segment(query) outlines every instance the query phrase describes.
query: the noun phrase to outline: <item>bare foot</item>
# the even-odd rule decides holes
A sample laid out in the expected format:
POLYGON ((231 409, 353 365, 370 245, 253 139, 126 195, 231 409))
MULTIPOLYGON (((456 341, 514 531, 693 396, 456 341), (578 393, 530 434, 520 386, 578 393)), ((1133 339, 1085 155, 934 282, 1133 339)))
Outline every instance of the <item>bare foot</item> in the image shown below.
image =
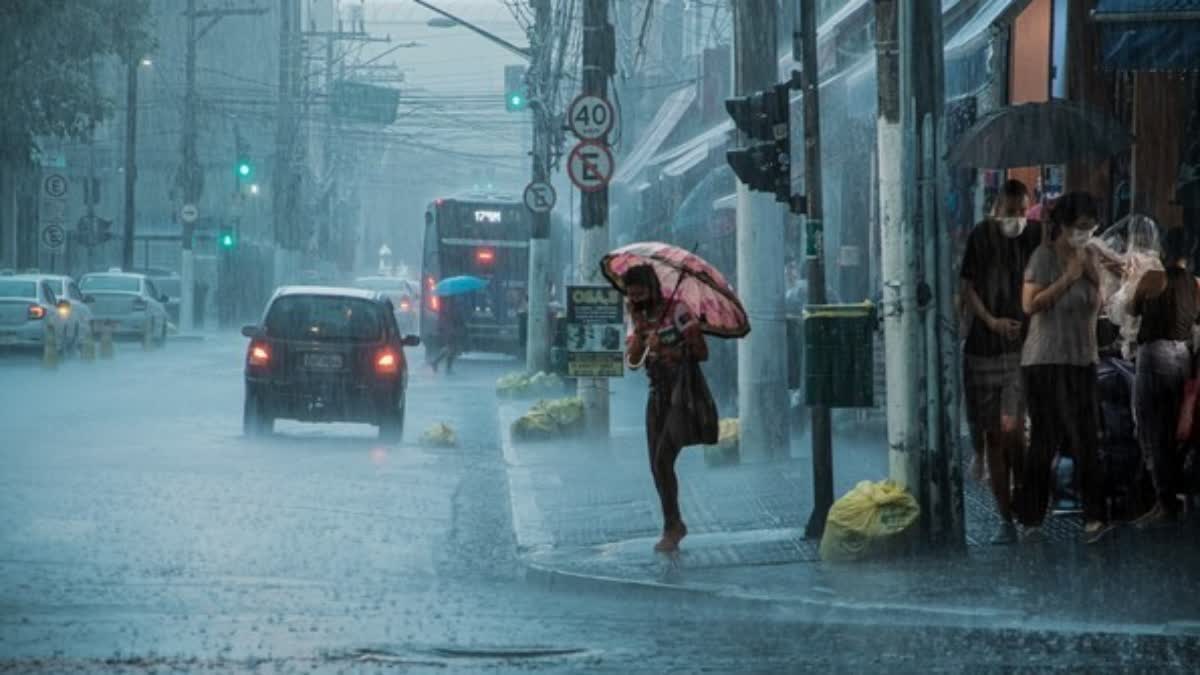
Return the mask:
POLYGON ((669 534, 664 534, 656 544, 653 549, 657 552, 664 553, 674 552, 678 550, 678 541, 669 534))

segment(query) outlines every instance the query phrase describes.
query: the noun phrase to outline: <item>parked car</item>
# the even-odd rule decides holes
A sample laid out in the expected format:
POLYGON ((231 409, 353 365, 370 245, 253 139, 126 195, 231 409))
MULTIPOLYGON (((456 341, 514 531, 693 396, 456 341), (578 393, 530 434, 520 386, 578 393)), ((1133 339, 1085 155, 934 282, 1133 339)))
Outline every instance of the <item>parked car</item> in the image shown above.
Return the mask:
POLYGON ((164 304, 169 320, 177 326, 180 325, 180 313, 182 293, 182 280, 179 274, 171 270, 160 268, 131 269, 131 273, 143 274, 152 281, 159 292, 166 296, 167 300, 164 304))
POLYGON ((64 275, 46 275, 42 277, 48 281, 58 300, 59 314, 66 320, 65 331, 68 351, 74 351, 81 347, 84 341, 92 335, 92 326, 93 314, 90 303, 94 298, 84 295, 76 282, 72 277, 64 275))
POLYGON ((420 287, 416 282, 399 277, 375 276, 357 278, 353 283, 354 287, 385 293, 393 303, 398 325, 403 333, 419 333, 419 320, 421 304, 420 287))
POLYGON ((250 339, 245 364, 244 433, 250 437, 272 433, 275 420, 283 418, 311 422, 363 422, 378 425, 381 439, 397 440, 402 436, 405 414, 408 370, 403 348, 419 345, 419 337, 399 332, 390 298, 379 292, 360 289, 300 286, 280 288, 271 299, 260 324, 244 327, 242 333, 250 339))
POLYGON ((104 273, 87 274, 81 278, 79 285, 81 291, 95 300, 91 305, 94 320, 114 322, 114 336, 125 337, 142 337, 149 326, 151 337, 161 343, 166 341, 169 320, 165 307, 169 298, 157 288, 153 280, 143 274, 121 272, 117 269, 104 273))
POLYGON ((43 348, 48 325, 54 332, 59 351, 65 353, 68 348, 68 335, 67 330, 70 314, 70 304, 64 300, 61 304, 54 291, 52 280, 44 275, 24 275, 0 276, 0 347, 20 347, 43 348))

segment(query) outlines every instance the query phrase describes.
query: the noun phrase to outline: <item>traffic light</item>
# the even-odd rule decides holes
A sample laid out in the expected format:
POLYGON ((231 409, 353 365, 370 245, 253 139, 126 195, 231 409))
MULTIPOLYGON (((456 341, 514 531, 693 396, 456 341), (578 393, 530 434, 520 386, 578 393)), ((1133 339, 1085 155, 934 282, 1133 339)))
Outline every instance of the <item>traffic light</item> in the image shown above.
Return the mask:
POLYGON ((791 194, 790 111, 789 84, 778 84, 769 89, 746 96, 725 99, 726 110, 738 129, 747 136, 748 145, 727 151, 727 161, 739 179, 752 190, 774 193, 776 201, 787 203, 796 211, 800 201, 791 194))
POLYGON ((525 110, 528 106, 527 91, 525 81, 526 66, 516 65, 505 66, 505 102, 506 110, 510 112, 517 112, 525 110))
POLYGON ((253 164, 248 157, 243 155, 238 157, 235 167, 235 173, 239 180, 244 181, 249 181, 253 176, 254 172, 254 168, 253 164))
POLYGON ((236 247, 237 241, 237 235, 233 228, 228 226, 222 226, 219 230, 217 240, 219 247, 224 250, 230 250, 236 247))

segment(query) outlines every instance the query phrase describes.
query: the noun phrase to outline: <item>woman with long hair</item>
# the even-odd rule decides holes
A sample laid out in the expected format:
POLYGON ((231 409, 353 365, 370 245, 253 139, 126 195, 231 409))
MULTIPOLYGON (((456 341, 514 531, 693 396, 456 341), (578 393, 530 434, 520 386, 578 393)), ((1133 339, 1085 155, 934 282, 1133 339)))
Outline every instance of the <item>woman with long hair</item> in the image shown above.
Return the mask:
POLYGON ((1138 439, 1154 485, 1156 502, 1153 508, 1136 521, 1137 526, 1146 527, 1174 520, 1179 509, 1176 498, 1178 474, 1181 466, 1175 435, 1185 382, 1190 373, 1190 341, 1200 308, 1200 288, 1188 267, 1190 253, 1183 228, 1176 227, 1168 230, 1164 243, 1163 260, 1164 271, 1149 271, 1141 279, 1129 303, 1129 314, 1142 317, 1137 339, 1138 344, 1134 398, 1138 439))
POLYGON ((697 320, 682 303, 673 303, 664 296, 655 270, 647 265, 638 265, 627 270, 623 276, 630 321, 627 343, 628 364, 634 368, 645 366, 650 383, 645 422, 651 471, 660 500, 664 525, 662 537, 654 548, 660 552, 674 552, 688 532, 680 512, 678 500, 679 487, 675 469, 676 460, 689 435, 680 425, 690 423, 681 409, 687 392, 677 392, 681 381, 682 370, 708 358, 708 350, 697 320))

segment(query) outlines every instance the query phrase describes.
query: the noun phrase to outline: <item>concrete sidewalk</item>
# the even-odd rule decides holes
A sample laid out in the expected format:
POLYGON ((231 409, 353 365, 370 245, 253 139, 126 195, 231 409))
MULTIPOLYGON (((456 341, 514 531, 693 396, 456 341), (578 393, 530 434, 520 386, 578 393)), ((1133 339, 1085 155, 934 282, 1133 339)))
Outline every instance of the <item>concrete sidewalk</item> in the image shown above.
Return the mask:
MULTIPOLYGON (((767 603, 777 611, 799 612, 815 620, 930 625, 1090 635, 1166 636, 1200 648, 1200 528, 1196 518, 1180 528, 1146 532, 1121 527, 1098 546, 1083 545, 1078 516, 1052 517, 1039 539, 1004 548, 986 545, 997 523, 988 494, 974 482, 967 487, 968 550, 963 556, 835 565, 820 562, 817 542, 804 539, 803 532, 811 510, 811 464, 806 437, 794 441, 790 460, 714 468, 704 465, 702 448, 686 449, 678 462, 682 512, 691 532, 675 558, 652 552, 661 528, 658 503, 648 468, 640 415, 645 392, 629 381, 614 383, 613 436, 607 443, 512 443, 508 427, 531 403, 510 400, 500 403, 501 436, 508 472, 516 538, 530 578, 552 585, 611 591, 697 594, 731 602, 767 603)), ((835 440, 835 493, 839 497, 860 480, 877 480, 887 475, 886 449, 880 437, 835 440)))

